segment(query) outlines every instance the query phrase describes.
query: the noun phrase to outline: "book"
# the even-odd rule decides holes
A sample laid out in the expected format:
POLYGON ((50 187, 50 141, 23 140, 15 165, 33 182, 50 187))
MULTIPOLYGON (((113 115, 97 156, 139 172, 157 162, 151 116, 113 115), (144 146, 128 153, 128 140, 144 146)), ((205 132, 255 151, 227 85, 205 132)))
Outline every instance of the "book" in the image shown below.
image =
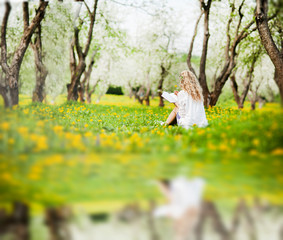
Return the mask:
POLYGON ((171 103, 176 103, 178 99, 177 97, 178 96, 173 93, 163 92, 161 96, 165 99, 171 103))

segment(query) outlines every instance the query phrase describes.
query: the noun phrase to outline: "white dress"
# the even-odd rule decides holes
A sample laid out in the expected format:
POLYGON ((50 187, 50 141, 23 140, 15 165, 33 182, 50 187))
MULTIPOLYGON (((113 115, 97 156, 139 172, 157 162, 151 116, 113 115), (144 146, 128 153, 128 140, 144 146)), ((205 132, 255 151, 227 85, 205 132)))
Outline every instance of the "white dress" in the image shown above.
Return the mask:
POLYGON ((202 101, 196 101, 192 99, 192 97, 185 91, 183 90, 178 93, 177 97, 178 99, 177 103, 179 110, 178 108, 177 121, 178 125, 183 127, 186 129, 188 129, 195 124, 199 127, 205 127, 208 125, 208 121, 207 121, 203 103, 202 101))
POLYGON ((154 212, 154 216, 157 217, 168 216, 177 219, 181 217, 189 208, 193 208, 198 209, 200 206, 202 200, 202 196, 205 184, 205 181, 201 178, 196 178, 189 180, 184 177, 177 177, 170 182, 170 194, 171 200, 169 204, 158 207, 154 212))

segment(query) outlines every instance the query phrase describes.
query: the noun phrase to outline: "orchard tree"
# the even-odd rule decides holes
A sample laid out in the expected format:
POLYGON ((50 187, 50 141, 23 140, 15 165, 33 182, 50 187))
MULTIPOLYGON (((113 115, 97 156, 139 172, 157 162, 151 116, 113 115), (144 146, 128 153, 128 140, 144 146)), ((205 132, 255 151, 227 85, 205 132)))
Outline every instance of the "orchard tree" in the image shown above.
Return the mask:
POLYGON ((269 5, 268 0, 256 0, 255 17, 258 31, 263 45, 273 64, 274 64, 275 70, 274 80, 278 86, 281 98, 281 104, 283 107, 283 24, 282 22, 283 18, 282 1, 274 1, 275 9, 276 23, 275 28, 279 29, 276 34, 278 40, 276 40, 276 37, 272 36, 270 27, 268 23, 269 5))
POLYGON ((229 14, 226 25, 226 42, 224 48, 223 60, 221 62, 221 67, 215 70, 215 79, 211 92, 208 88, 206 70, 208 47, 208 43, 210 35, 209 31, 210 11, 213 1, 211 0, 206 1, 200 0, 200 4, 201 12, 196 22, 194 33, 190 46, 187 59, 187 64, 190 70, 195 73, 198 78, 203 90, 204 100, 204 104, 214 106, 217 102, 219 97, 226 82, 229 78, 236 65, 235 59, 238 54, 238 44, 242 41, 250 34, 255 31, 254 22, 250 13, 245 9, 249 6, 245 4, 245 0, 240 1, 229 1, 230 14, 229 14), (203 15, 204 17, 204 30, 202 50, 200 61, 199 73, 196 72, 191 62, 194 43, 197 32, 198 25, 203 15))
POLYGON ((145 81, 144 88, 146 88, 144 95, 147 102, 149 102, 150 88, 156 88, 159 98, 159 106, 162 107, 164 106, 164 101, 161 96, 163 91, 163 86, 165 81, 170 74, 171 68, 175 60, 176 55, 175 51, 176 51, 174 44, 180 32, 179 25, 177 21, 178 18, 175 14, 174 10, 168 6, 167 2, 164 2, 152 10, 151 9, 152 15, 148 16, 149 20, 148 24, 145 26, 147 27, 143 34, 141 38, 141 42, 139 48, 143 51, 145 56, 148 56, 144 59, 153 59, 145 62, 147 66, 144 70, 144 76, 145 81), (156 79, 149 80, 150 76, 156 79))
MULTIPOLYGON (((79 24, 74 24, 74 34, 70 46, 70 62, 71 78, 71 82, 67 86, 68 94, 67 99, 77 101, 78 97, 78 91, 80 84, 81 77, 84 72, 86 68, 86 58, 88 55, 93 36, 93 30, 96 18, 96 13, 98 5, 98 0, 93 0, 93 9, 91 10, 87 4, 86 1, 82 1, 86 7, 89 19, 84 21, 79 17, 80 12, 78 10, 78 15, 75 20, 79 19, 79 24), (88 25, 88 32, 84 46, 81 46, 82 38, 83 38, 80 34, 81 29, 83 28, 85 23, 89 24, 88 25)), ((80 10, 81 6, 80 5, 79 10, 80 10)))
POLYGON ((34 57, 36 69, 35 68, 36 76, 36 82, 35 87, 33 92, 32 101, 35 102, 42 102, 45 96, 45 82, 48 72, 46 67, 43 61, 44 55, 42 48, 41 29, 41 23, 39 23, 37 28, 35 31, 34 35, 34 39, 30 43, 34 53, 34 57))
POLYGON ((7 47, 6 38, 8 22, 9 17, 11 10, 11 4, 8 2, 5 3, 5 11, 4 16, 2 21, 1 32, 1 66, 4 76, 1 80, 0 87, 0 93, 4 100, 5 107, 11 107, 18 104, 19 100, 19 74, 22 62, 26 51, 31 41, 31 38, 36 28, 37 28, 44 17, 45 12, 48 2, 41 0, 38 8, 36 11, 36 13, 31 22, 29 22, 29 2, 22 2, 23 13, 23 17, 24 29, 22 37, 17 48, 9 60, 9 53, 7 47))
MULTIPOLYGON (((66 94, 66 85, 70 80, 69 55, 69 48, 70 38, 73 32, 73 9, 74 3, 66 2, 49 2, 49 6, 46 11, 46 15, 41 25, 42 33, 42 49, 44 56, 44 63, 48 71, 48 74, 46 80, 45 93, 49 98, 45 99, 48 101, 50 99, 52 103, 56 97, 60 94, 66 94)), ((27 82, 26 78, 24 82, 27 82)))
POLYGON ((118 86, 125 86, 125 77, 130 71, 130 70, 125 62, 128 57, 130 49, 127 41, 128 41, 126 32, 122 30, 120 24, 121 20, 118 15, 119 9, 114 8, 114 3, 103 1, 100 5, 99 11, 97 14, 96 26, 93 33, 95 37, 90 46, 91 57, 86 59, 87 69, 84 73, 84 76, 80 84, 80 100, 85 102, 85 98, 90 103, 92 94, 96 93, 100 96, 104 94, 107 90, 107 86, 111 85, 118 86))
MULTIPOLYGON (((230 76, 231 84, 232 89, 235 100, 239 108, 243 108, 247 96, 253 81, 254 77, 254 73, 257 65, 260 65, 264 58, 263 59, 264 54, 264 50, 261 44, 260 45, 260 40, 258 34, 254 32, 247 37, 246 41, 242 41, 239 45, 239 53, 235 59, 236 65, 233 72, 230 76), (240 79, 240 81, 237 80, 240 79)), ((273 70, 269 70, 269 72, 273 72, 273 70)))

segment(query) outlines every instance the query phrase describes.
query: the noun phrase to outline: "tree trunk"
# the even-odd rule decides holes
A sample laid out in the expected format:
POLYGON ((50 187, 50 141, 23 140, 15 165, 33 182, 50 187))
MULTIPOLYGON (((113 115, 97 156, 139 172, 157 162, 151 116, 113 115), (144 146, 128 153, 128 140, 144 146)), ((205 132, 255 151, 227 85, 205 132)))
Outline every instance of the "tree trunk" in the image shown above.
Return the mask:
POLYGON ((149 203, 148 220, 147 220, 149 232, 150 232, 150 239, 153 240, 159 240, 160 238, 157 231, 155 221, 155 219, 153 215, 153 210, 154 212, 155 206, 156 206, 154 201, 152 200, 150 200, 149 203))
POLYGON ((29 228, 29 207, 25 204, 18 202, 14 204, 14 208, 12 216, 13 223, 15 227, 15 239, 18 240, 28 240, 30 239, 29 228))
POLYGON ((275 75, 274 79, 278 86, 281 99, 281 106, 283 106, 283 65, 281 69, 279 69, 275 68, 275 75))
POLYGON ((207 85, 206 72, 205 73, 206 67, 207 55, 209 35, 209 14, 212 1, 210 0, 206 1, 207 3, 203 0, 199 0, 201 5, 201 14, 196 24, 195 28, 195 32, 193 36, 187 60, 188 67, 193 73, 194 71, 190 62, 193 44, 195 37, 198 22, 203 12, 204 14, 204 32, 202 52, 201 58, 200 62, 199 75, 198 79, 203 90, 204 104, 206 106, 215 106, 226 82, 229 78, 231 73, 235 66, 236 49, 239 43, 245 38, 252 32, 256 30, 255 28, 249 31, 248 31, 254 22, 254 20, 250 21, 241 31, 239 31, 242 21, 243 15, 241 12, 242 6, 243 8, 244 0, 240 5, 238 10, 239 14, 239 19, 235 33, 234 40, 233 44, 231 44, 230 27, 232 21, 236 14, 234 13, 235 9, 234 4, 231 4, 231 12, 230 17, 228 21, 226 33, 227 35, 227 41, 225 49, 225 62, 223 67, 219 75, 216 79, 213 87, 213 91, 210 92, 207 85))
POLYGON ((23 34, 17 49, 16 50, 13 55, 12 61, 8 65, 7 58, 7 54, 6 33, 9 15, 11 10, 11 6, 9 2, 5 3, 6 8, 2 23, 1 32, 1 62, 2 69, 5 75, 4 82, 1 83, 1 94, 4 99, 5 107, 11 107, 18 104, 19 100, 19 93, 18 84, 20 68, 22 63, 23 58, 28 47, 30 43, 32 35, 44 17, 45 12, 48 2, 40 1, 40 4, 36 12, 37 13, 29 25, 29 13, 28 2, 23 2, 23 10, 24 30, 23 34))
POLYGON ((223 240, 229 240, 229 232, 227 228, 226 228, 220 215, 214 203, 209 201, 205 201, 202 205, 200 216, 198 223, 196 227, 196 239, 199 240, 203 240, 203 234, 204 224, 206 220, 206 219, 211 218, 213 227, 215 231, 216 232, 220 235, 220 239, 223 240))
POLYGON ((100 79, 97 80, 97 81, 91 90, 90 91, 89 81, 87 82, 86 93, 87 102, 90 104, 91 102, 91 97, 95 90, 97 86, 100 81, 100 79))
POLYGON ((202 8, 204 12, 204 32, 203 45, 201 58, 200 62, 199 75, 199 81, 202 88, 204 101, 204 105, 207 106, 208 106, 210 97, 210 93, 207 85, 206 74, 206 64, 207 54, 209 35, 210 37, 209 30, 209 16, 210 8, 212 0, 208 0, 206 5, 204 2, 205 1, 201 1, 202 8))
POLYGON ((2 239, 1 235, 10 234, 12 235, 12 239, 15 240, 28 240, 30 239, 29 228, 29 219, 30 221, 29 212, 29 208, 27 205, 20 202, 15 202, 13 206, 13 211, 9 214, 4 210, 0 209, 0 226, 1 224, 0 233, 0 239, 2 239))
POLYGON ((135 97, 139 102, 142 106, 143 104, 145 94, 144 90, 144 86, 142 85, 137 92, 136 91, 135 97))
POLYGON ((230 77, 232 84, 232 88, 235 99, 238 105, 238 108, 241 109, 244 107, 244 103, 247 95, 250 88, 251 82, 252 84, 253 75, 255 64, 258 58, 261 53, 261 49, 260 48, 257 52, 253 53, 253 56, 251 65, 247 72, 245 82, 244 80, 243 87, 243 91, 241 95, 239 95, 238 88, 235 77, 235 71, 234 74, 230 77))
MULTIPOLYGON (((95 62, 94 59, 99 48, 97 48, 93 53, 91 58, 90 63, 86 72, 84 72, 84 78, 80 85, 80 100, 81 102, 85 102, 85 95, 89 95, 87 98, 91 99, 90 95, 95 91, 94 90, 91 94, 90 91, 89 87, 90 79, 91 75, 93 66, 95 62)), ((96 86, 98 82, 94 85, 96 86)))
POLYGON ((150 96, 151 90, 149 85, 148 87, 145 95, 145 99, 144 97, 147 106, 150 106, 150 96))
MULTIPOLYGON (((149 95, 150 94, 146 95, 145 102, 146 100, 146 105, 149 106, 150 106, 150 99, 149 95)), ((150 92, 150 91, 149 90, 149 92, 150 92)))
POLYGON ((148 70, 147 75, 147 88, 144 98, 145 101, 147 106, 150 106, 150 102, 151 86, 150 77, 149 73, 150 73, 148 70))
POLYGON ((257 98, 257 93, 251 89, 250 90, 251 94, 252 92, 252 96, 250 98, 251 110, 255 110, 256 106, 257 98))
MULTIPOLYGON (((98 0, 94 0, 94 2, 93 11, 91 12, 86 2, 84 2, 85 5, 87 9, 90 19, 89 27, 86 44, 85 44, 84 49, 84 51, 80 45, 79 38, 79 34, 81 27, 74 27, 74 35, 73 39, 71 43, 71 56, 70 60, 71 78, 71 83, 67 84, 68 97, 67 95, 68 102, 69 101, 77 101, 77 100, 79 96, 79 90, 82 92, 80 93, 82 101, 84 97, 82 96, 84 91, 83 87, 80 84, 80 79, 86 68, 86 64, 85 61, 89 51, 92 38, 93 30, 96 17, 96 12, 97 8, 98 0), (76 63, 75 50, 78 56, 78 64, 76 63)), ((83 24, 83 22, 80 23, 83 24)))
POLYGON ((211 93, 211 97, 209 105, 211 106, 215 106, 222 92, 222 90, 232 71, 235 66, 234 61, 232 60, 227 67, 227 69, 224 68, 224 74, 222 74, 217 78, 214 87, 215 85, 213 92, 211 93))
POLYGON ((48 72, 44 64, 43 63, 43 53, 42 49, 41 32, 41 24, 39 24, 37 30, 37 32, 35 32, 36 35, 34 43, 30 42, 34 53, 36 70, 36 85, 34 89, 33 94, 32 101, 35 102, 42 102, 45 97, 45 82, 48 72))
POLYGON ((159 81, 157 91, 158 91, 159 99, 159 107, 164 107, 164 101, 162 95, 161 97, 163 89, 163 85, 165 78, 168 74, 167 70, 166 69, 162 63, 161 65, 161 77, 159 81))
POLYGON ((50 240, 70 240, 71 238, 69 230, 67 227, 67 222, 71 215, 70 209, 66 207, 60 207, 62 208, 56 207, 58 208, 47 208, 45 212, 45 224, 48 226, 49 230, 50 240))
POLYGON ((282 54, 283 49, 279 50, 276 45, 271 35, 271 33, 268 24, 268 19, 267 15, 268 11, 268 0, 256 0, 256 5, 255 16, 257 27, 261 40, 262 43, 275 67, 275 81, 278 86, 281 98, 281 106, 283 106, 283 52, 282 54))
MULTIPOLYGON (((11 107, 15 105, 18 105, 19 99, 19 92, 17 83, 16 85, 9 86, 11 85, 7 84, 6 86, 2 86, 1 89, 2 89, 0 92, 4 100, 4 104, 6 108, 9 107, 11 107)), ((11 82, 15 81, 15 77, 12 76, 17 76, 17 80, 18 79, 19 73, 16 68, 14 68, 13 71, 8 71, 10 72, 6 73, 5 82, 11 82)))
POLYGON ((80 79, 82 75, 85 70, 86 66, 85 61, 85 59, 80 59, 80 60, 77 67, 76 68, 74 73, 71 78, 71 83, 67 85, 68 93, 68 98, 67 96, 68 101, 77 101, 77 100, 79 96, 79 92, 78 92, 80 85, 80 79))
POLYGON ((242 214, 244 218, 245 218, 248 226, 248 233, 250 237, 251 240, 253 240, 257 239, 256 234, 256 232, 254 220, 245 201, 244 200, 240 200, 238 205, 235 210, 234 216, 232 222, 232 226, 230 232, 230 238, 233 239, 235 238, 235 235, 240 225, 241 217, 242 214))
POLYGON ((235 100, 237 104, 239 109, 242 108, 243 108, 240 103, 240 97, 238 93, 238 85, 236 81, 236 74, 234 71, 234 75, 233 73, 230 78, 231 82, 231 86, 235 100))

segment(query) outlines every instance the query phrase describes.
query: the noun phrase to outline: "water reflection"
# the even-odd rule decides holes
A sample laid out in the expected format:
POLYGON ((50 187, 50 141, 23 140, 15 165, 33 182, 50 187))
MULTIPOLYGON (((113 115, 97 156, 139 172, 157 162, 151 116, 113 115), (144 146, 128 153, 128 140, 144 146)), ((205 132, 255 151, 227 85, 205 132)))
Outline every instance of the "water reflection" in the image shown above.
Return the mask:
POLYGON ((186 239, 193 234, 197 224, 201 211, 201 206, 202 198, 205 182, 202 178, 195 178, 190 180, 185 177, 178 177, 171 180, 159 180, 159 187, 161 191, 168 200, 168 204, 161 206, 154 211, 154 217, 168 217, 173 220, 173 224, 174 234, 173 239, 180 240, 186 239))
POLYGON ((281 239, 283 231, 282 224, 282 206, 276 206, 257 198, 250 202, 240 199, 233 203, 220 202, 216 200, 210 201, 203 198, 203 192, 208 184, 201 178, 188 179, 184 177, 179 177, 169 180, 157 180, 156 191, 161 190, 163 198, 154 200, 148 199, 142 202, 131 202, 113 211, 98 211, 90 212, 81 206, 75 205, 51 207, 47 207, 40 213, 32 213, 28 205, 18 202, 9 209, 0 211, 0 240, 9 240, 105 240, 186 240, 276 240, 281 239), (167 200, 165 205, 160 204, 167 200))

